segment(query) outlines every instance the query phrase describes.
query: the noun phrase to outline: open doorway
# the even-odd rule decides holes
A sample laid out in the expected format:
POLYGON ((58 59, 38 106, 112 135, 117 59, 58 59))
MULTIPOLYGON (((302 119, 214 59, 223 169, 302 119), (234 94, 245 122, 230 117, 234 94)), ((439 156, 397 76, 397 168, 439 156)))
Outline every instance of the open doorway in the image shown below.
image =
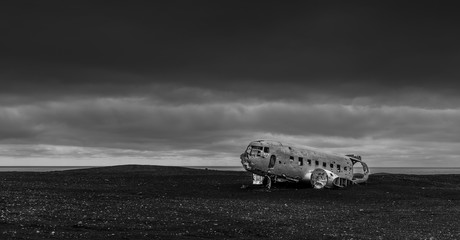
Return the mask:
POLYGON ((274 155, 273 154, 270 158, 270 159, 269 163, 268 168, 273 168, 275 164, 276 160, 276 156, 274 155))

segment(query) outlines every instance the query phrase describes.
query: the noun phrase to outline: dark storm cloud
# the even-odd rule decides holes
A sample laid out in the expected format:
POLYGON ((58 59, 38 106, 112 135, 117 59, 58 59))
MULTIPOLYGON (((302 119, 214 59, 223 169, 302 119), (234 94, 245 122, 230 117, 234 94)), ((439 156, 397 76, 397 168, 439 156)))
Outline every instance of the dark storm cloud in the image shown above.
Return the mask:
POLYGON ((44 76, 37 84, 35 79, 12 79, 9 84, 36 85, 45 89, 62 85, 89 84, 140 85, 156 82, 166 82, 173 81, 179 84, 204 86, 213 89, 230 88, 235 91, 234 84, 252 83, 257 85, 281 82, 304 88, 322 89, 335 88, 334 92, 350 96, 372 94, 397 88, 416 87, 448 92, 452 87, 457 88, 459 52, 456 14, 448 5, 429 2, 415 4, 391 2, 379 3, 357 2, 297 2, 285 3, 265 1, 222 1, 174 1, 162 4, 146 2, 131 4, 124 2, 113 2, 109 5, 94 1, 62 2, 57 0, 24 4, 16 2, 3 3, 2 12, 4 35, 2 39, 2 64, 9 75, 28 74, 37 77, 44 76), (90 76, 78 78, 73 77, 80 69, 76 67, 109 71, 119 71, 155 77, 135 79, 117 79, 103 78, 95 80, 90 76))
POLYGON ((25 139, 29 140, 33 139, 40 134, 41 128, 37 123, 37 119, 31 119, 27 116, 25 116, 16 108, 0 108, 0 141, 5 140, 10 140, 25 139))
POLYGON ((32 74, 16 73, 0 73, 4 85, 0 90, 0 100, 4 106, 37 103, 49 101, 88 99, 103 97, 113 98, 122 97, 134 97, 147 98, 160 104, 208 103, 227 102, 280 101, 309 103, 332 103, 348 105, 358 105, 381 106, 385 105, 396 106, 401 105, 428 108, 457 108, 460 104, 460 99, 455 88, 448 88, 440 83, 446 89, 425 89, 418 86, 406 87, 401 86, 389 89, 381 85, 360 84, 349 80, 326 86, 321 86, 308 83, 299 83, 281 80, 260 82, 237 80, 226 80, 205 75, 200 78, 192 76, 177 79, 171 76, 148 75, 136 74, 122 71, 81 68, 58 65, 57 69, 53 72, 45 66, 42 70, 41 65, 35 66, 32 74), (362 91, 361 95, 352 93, 357 91, 362 91), (368 92, 362 89, 374 89, 368 92))

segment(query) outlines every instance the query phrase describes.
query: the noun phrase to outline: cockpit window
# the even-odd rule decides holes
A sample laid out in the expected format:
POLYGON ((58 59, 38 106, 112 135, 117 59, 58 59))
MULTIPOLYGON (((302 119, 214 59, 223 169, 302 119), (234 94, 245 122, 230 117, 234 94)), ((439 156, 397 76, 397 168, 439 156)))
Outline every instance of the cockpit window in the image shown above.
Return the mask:
POLYGON ((247 150, 246 150, 249 155, 254 156, 261 156, 261 152, 264 148, 262 146, 258 146, 250 145, 247 150))
POLYGON ((265 153, 269 153, 269 147, 265 147, 263 148, 264 152, 265 153))
POLYGON ((261 146, 251 146, 253 150, 254 149, 259 150, 263 150, 263 147, 261 146))

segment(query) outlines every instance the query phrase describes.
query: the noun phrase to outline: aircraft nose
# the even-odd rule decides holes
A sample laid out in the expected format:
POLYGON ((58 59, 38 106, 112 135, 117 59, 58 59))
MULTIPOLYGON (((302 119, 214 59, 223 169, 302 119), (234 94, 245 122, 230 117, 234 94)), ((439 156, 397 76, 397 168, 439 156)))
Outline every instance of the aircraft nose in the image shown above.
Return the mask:
POLYGON ((241 162, 243 166, 246 170, 250 170, 251 168, 251 164, 252 166, 250 159, 249 161, 248 153, 245 152, 240 155, 241 162))

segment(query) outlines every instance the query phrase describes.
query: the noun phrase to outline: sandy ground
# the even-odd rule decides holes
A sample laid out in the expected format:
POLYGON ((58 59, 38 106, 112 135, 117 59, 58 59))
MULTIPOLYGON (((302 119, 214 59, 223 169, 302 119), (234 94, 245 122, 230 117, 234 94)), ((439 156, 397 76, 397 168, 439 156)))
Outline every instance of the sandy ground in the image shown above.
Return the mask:
POLYGON ((278 184, 271 190, 250 186, 251 174, 244 172, 229 172, 168 167, 130 165, 102 168, 42 173, 0 172, 0 239, 460 239, 460 175, 401 175, 387 174, 371 175, 368 184, 337 190, 318 190, 295 184, 278 184))

